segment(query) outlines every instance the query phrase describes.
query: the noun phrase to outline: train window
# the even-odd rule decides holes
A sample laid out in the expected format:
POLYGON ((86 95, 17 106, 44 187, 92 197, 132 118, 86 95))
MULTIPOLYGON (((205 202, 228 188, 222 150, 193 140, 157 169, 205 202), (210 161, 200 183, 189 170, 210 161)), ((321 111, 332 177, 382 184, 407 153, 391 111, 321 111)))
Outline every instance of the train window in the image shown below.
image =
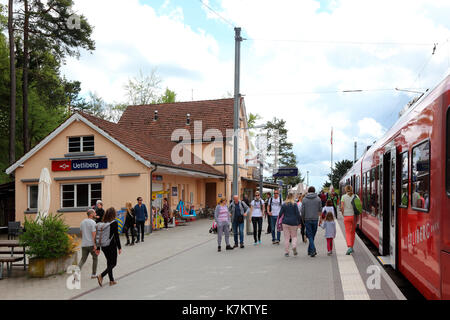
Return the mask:
POLYGON ((399 207, 407 208, 408 206, 408 187, 409 173, 408 152, 403 152, 400 156, 401 161, 400 166, 401 164, 401 201, 399 205, 399 207))
POLYGON ((411 201, 413 209, 419 210, 428 211, 430 203, 430 141, 425 141, 412 149, 412 162, 411 201))
POLYGON ((368 190, 369 186, 368 181, 368 173, 367 171, 364 175, 364 209, 367 211, 369 211, 369 201, 368 190))
POLYGON ((360 179, 359 174, 357 177, 356 175, 356 180, 354 193, 358 194, 359 196, 360 194, 360 179))
POLYGON ((446 159, 447 157, 446 164, 446 185, 447 195, 450 196, 450 107, 447 111, 447 122, 446 135, 447 139, 446 144, 447 142, 446 151, 446 159))
POLYGON ((369 171, 370 175, 370 184, 369 203, 370 208, 369 206, 370 211, 369 211, 374 217, 376 214, 375 210, 376 212, 375 206, 376 208, 375 201, 375 193, 376 195, 375 186, 375 169, 372 169, 369 171))
POLYGON ((371 200, 372 212, 375 217, 378 215, 378 188, 377 190, 378 184, 378 178, 379 180, 378 173, 378 167, 372 169, 372 180, 373 180, 371 184, 372 184, 372 196, 371 200))

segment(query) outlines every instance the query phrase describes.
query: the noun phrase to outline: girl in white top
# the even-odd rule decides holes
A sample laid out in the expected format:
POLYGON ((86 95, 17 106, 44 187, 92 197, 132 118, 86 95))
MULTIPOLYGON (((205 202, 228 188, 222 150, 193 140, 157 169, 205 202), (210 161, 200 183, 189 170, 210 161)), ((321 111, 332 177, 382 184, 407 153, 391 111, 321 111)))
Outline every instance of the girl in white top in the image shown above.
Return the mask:
POLYGON ((321 222, 325 220, 327 213, 331 212, 333 215, 334 217, 335 215, 335 213, 333 205, 332 200, 328 199, 330 200, 327 200, 326 205, 323 209, 322 212, 322 214, 319 225, 321 222))
POLYGON ((251 218, 253 227, 254 245, 262 244, 261 243, 261 238, 262 224, 263 220, 262 213, 264 210, 264 202, 265 201, 261 200, 259 192, 255 192, 255 198, 256 199, 251 202, 251 218))
POLYGON ((353 248, 355 239, 355 220, 353 208, 352 204, 352 200, 354 196, 352 186, 348 185, 345 188, 346 194, 343 195, 341 199, 341 212, 343 213, 346 236, 347 243, 348 249, 346 254, 348 255, 354 252, 353 248))

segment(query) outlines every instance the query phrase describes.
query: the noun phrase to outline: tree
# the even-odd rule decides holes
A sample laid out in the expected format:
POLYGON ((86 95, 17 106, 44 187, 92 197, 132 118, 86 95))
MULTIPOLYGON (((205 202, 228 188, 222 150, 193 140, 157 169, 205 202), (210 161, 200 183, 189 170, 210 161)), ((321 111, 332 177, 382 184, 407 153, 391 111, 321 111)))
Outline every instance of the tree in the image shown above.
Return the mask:
POLYGON ((16 120, 16 80, 15 57, 15 53, 14 28, 13 5, 13 0, 9 0, 8 11, 8 23, 9 45, 9 52, 10 76, 10 110, 9 133, 9 163, 12 164, 15 162, 15 142, 16 120))
POLYGON ((346 173, 353 165, 353 161, 347 160, 341 160, 343 161, 336 162, 334 167, 332 170, 332 174, 328 174, 328 177, 332 182, 334 189, 339 189, 339 182, 346 173))
POLYGON ((157 103, 175 103, 176 101, 176 93, 168 88, 166 88, 165 92, 157 99, 157 103))
POLYGON ((257 121, 262 119, 262 117, 258 114, 249 113, 248 118, 248 128, 250 129, 255 127, 257 121))
MULTIPOLYGON (((297 162, 296 155, 292 152, 293 144, 287 141, 287 130, 285 127, 286 121, 281 119, 274 117, 272 121, 268 121, 265 127, 267 132, 268 144, 268 152, 273 154, 277 153, 278 157, 277 158, 278 162, 276 165, 278 167, 297 167, 297 162), (275 150, 275 147, 278 147, 278 150, 275 150)), ((298 175, 294 177, 290 177, 278 178, 272 179, 276 182, 279 178, 282 180, 284 185, 289 185, 294 186, 301 182, 305 182, 300 170, 299 169, 298 175)), ((275 163, 269 160, 270 165, 273 169, 275 167, 275 163)))
POLYGON ((29 122, 28 118, 29 100, 28 96, 29 84, 30 51, 36 53, 43 50, 50 50, 54 56, 61 61, 68 55, 79 57, 79 48, 83 48, 91 51, 95 49, 94 41, 91 38, 92 28, 88 23, 84 16, 76 16, 72 14, 73 0, 56 0, 44 2, 39 0, 22 0, 18 2, 23 2, 23 17, 17 21, 23 31, 22 76, 23 132, 23 140, 24 152, 26 152, 31 148, 30 139, 31 139, 28 128, 29 122), (77 26, 70 25, 73 19, 77 19, 77 26))
POLYGON ((161 78, 156 74, 156 69, 152 69, 151 74, 144 76, 141 69, 139 72, 139 75, 133 78, 128 80, 128 83, 124 87, 126 91, 126 95, 128 99, 128 103, 132 105, 145 105, 154 103, 159 100, 158 91, 160 88, 161 78))

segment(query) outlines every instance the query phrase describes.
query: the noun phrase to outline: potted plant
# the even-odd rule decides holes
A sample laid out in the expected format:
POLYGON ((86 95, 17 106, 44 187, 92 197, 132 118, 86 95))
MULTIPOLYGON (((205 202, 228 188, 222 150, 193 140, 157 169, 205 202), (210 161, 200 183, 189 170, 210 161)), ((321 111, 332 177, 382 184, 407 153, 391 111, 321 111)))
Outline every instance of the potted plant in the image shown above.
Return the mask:
POLYGON ((28 272, 30 277, 45 277, 51 275, 58 274, 66 271, 68 266, 77 263, 77 249, 79 242, 76 236, 68 235, 69 227, 64 221, 61 214, 53 215, 51 214, 46 217, 42 218, 38 221, 25 219, 24 227, 26 231, 19 238, 20 244, 25 247, 28 255, 30 255, 28 272))

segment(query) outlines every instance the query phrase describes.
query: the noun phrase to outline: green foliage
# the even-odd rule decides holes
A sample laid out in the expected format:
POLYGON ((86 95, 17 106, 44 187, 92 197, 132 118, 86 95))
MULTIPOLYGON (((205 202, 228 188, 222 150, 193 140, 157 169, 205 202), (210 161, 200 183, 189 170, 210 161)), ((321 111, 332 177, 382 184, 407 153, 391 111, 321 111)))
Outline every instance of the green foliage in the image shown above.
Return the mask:
POLYGON ((176 101, 176 93, 168 88, 166 88, 165 92, 157 99, 157 103, 175 103, 176 101))
POLYGON ((54 216, 50 214, 39 222, 25 218, 25 222, 24 224, 25 232, 19 237, 20 245, 27 247, 27 253, 29 253, 32 258, 59 258, 71 253, 71 240, 68 234, 69 226, 64 221, 61 213, 54 216))
POLYGON ((328 177, 331 181, 331 177, 332 179, 333 186, 335 190, 339 189, 339 182, 349 169, 353 166, 353 162, 349 160, 344 160, 337 162, 334 164, 334 168, 332 170, 332 174, 328 174, 328 177))

